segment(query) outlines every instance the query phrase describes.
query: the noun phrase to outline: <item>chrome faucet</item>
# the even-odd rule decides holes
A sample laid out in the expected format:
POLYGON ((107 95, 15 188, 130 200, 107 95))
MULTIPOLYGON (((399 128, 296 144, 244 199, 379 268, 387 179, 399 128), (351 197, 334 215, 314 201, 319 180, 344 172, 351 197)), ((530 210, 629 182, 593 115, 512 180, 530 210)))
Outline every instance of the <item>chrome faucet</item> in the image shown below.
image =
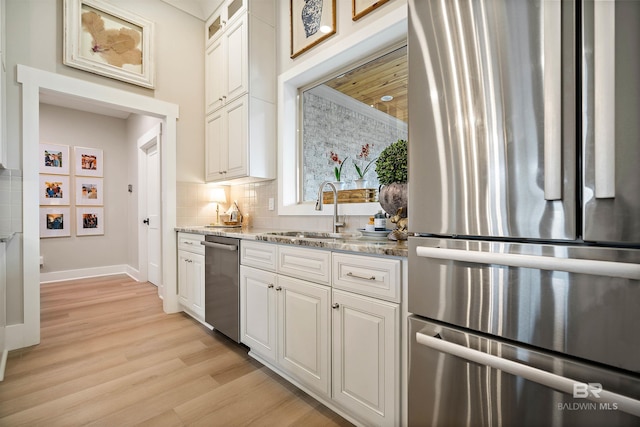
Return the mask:
POLYGON ((333 219, 333 233, 339 233, 338 229, 345 226, 345 222, 338 222, 338 217, 337 213, 338 209, 338 193, 337 189, 333 183, 328 181, 324 181, 326 182, 321 183, 319 188, 317 202, 316 200, 315 210, 321 211, 323 207, 323 190, 328 184, 333 193, 334 206, 333 219))

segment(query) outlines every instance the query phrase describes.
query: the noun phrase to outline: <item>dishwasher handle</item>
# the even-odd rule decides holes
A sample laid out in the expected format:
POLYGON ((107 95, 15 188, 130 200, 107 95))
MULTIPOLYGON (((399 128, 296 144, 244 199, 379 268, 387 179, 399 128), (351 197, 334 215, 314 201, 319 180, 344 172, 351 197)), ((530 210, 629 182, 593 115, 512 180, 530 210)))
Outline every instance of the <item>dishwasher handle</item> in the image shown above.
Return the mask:
MULTIPOLYGON (((527 365, 506 359, 450 342, 445 341, 438 337, 433 337, 417 331, 415 340, 420 344, 438 351, 456 356, 466 360, 506 372, 571 395, 573 394, 575 384, 582 384, 582 382, 574 380, 527 365)), ((640 417, 640 401, 602 389, 598 392, 599 397, 595 399, 590 393, 586 399, 598 402, 615 403, 619 410, 640 417)))
POLYGON ((231 245, 213 242, 201 241, 201 244, 205 246, 206 247, 225 250, 230 251, 237 251, 239 246, 235 245, 231 245))

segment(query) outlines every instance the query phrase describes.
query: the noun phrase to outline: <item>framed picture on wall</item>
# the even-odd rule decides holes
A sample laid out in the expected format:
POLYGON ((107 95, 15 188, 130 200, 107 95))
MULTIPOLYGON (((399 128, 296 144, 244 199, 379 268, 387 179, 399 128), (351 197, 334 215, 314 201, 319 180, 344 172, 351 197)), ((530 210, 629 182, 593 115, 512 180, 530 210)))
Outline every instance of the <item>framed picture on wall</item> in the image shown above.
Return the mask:
POLYGON ((76 176, 87 176, 102 177, 103 175, 104 164, 103 157, 103 151, 100 149, 80 147, 74 147, 74 163, 75 167, 74 170, 76 176))
POLYGON ((69 154, 69 146, 65 145, 50 144, 46 143, 41 143, 39 146, 39 169, 40 173, 50 174, 69 175, 69 170, 70 159, 69 154))
POLYGON ((336 33, 336 0, 290 0, 290 25, 291 47, 291 58, 294 58, 314 46, 336 33))
POLYGON ((75 68, 149 88, 154 88, 153 23, 137 15, 100 0, 64 0, 64 45, 63 63, 75 68))
POLYGON ((104 235, 104 207, 76 207, 76 235, 79 236, 100 235, 104 235))
POLYGON ((88 205, 103 205, 103 178, 85 177, 76 177, 75 182, 75 188, 76 198, 75 203, 77 206, 88 205))
POLYGON ((352 0, 352 20, 355 21, 359 19, 383 4, 388 2, 390 0, 352 0))
POLYGON ((70 191, 69 176, 59 175, 53 175, 41 174, 39 178, 39 183, 40 205, 70 205, 70 191))
POLYGON ((70 230, 71 226, 70 209, 69 207, 49 207, 45 208, 40 208, 40 238, 61 237, 68 237, 71 235, 70 230))

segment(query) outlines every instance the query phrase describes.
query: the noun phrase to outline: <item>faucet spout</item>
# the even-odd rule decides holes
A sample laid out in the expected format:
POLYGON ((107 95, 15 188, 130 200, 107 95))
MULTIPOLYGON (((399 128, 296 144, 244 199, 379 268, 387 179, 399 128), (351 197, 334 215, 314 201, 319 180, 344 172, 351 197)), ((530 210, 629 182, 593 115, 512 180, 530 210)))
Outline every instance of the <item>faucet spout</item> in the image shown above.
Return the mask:
POLYGON ((316 201, 315 210, 320 211, 323 209, 323 192, 324 188, 328 185, 333 193, 334 206, 333 219, 333 224, 332 228, 334 233, 338 233, 339 228, 346 226, 344 222, 338 222, 338 213, 337 215, 338 207, 338 190, 332 182, 326 181, 322 183, 321 182, 318 193, 318 197, 316 201))

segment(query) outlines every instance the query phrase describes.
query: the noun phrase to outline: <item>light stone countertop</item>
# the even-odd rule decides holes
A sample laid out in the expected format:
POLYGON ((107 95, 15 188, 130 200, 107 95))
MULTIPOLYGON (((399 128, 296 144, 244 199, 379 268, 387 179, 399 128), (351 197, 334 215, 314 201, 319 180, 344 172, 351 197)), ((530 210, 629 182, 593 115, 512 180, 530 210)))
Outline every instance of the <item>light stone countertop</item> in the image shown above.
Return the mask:
POLYGON ((356 239, 311 238, 271 235, 265 234, 271 232, 281 232, 284 230, 253 229, 235 228, 212 228, 201 226, 195 226, 193 227, 176 227, 175 231, 197 234, 219 236, 262 241, 283 244, 287 244, 315 248, 344 251, 367 254, 401 257, 408 257, 408 251, 407 241, 393 241, 382 238, 361 237, 356 239))

